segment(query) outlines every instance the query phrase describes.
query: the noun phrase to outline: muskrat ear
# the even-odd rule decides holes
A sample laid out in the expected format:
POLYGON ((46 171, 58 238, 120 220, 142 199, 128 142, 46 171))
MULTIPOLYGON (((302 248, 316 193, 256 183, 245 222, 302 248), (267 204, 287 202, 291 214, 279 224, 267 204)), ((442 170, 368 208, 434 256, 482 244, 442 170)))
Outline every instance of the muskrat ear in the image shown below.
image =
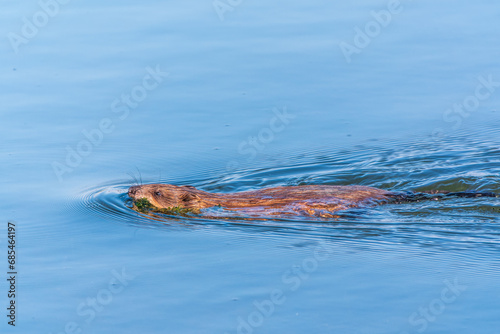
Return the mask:
POLYGON ((190 193, 187 193, 182 195, 181 200, 184 202, 190 202, 195 200, 199 200, 200 199, 198 195, 190 193))

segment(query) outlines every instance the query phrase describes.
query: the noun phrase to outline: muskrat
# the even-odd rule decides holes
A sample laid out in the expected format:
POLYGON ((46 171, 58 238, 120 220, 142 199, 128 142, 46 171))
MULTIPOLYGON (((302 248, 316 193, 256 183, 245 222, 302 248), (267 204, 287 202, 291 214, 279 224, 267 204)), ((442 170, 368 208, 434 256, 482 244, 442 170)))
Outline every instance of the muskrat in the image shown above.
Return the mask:
POLYGON ((167 184, 148 184, 129 187, 128 194, 135 201, 146 199, 150 204, 159 209, 183 208, 198 212, 202 209, 219 206, 227 210, 234 210, 242 212, 260 214, 283 215, 291 214, 324 217, 332 217, 332 214, 338 211, 369 206, 384 203, 400 203, 406 201, 416 201, 424 199, 436 199, 442 196, 480 197, 479 196, 497 197, 496 193, 456 192, 436 191, 428 193, 394 192, 366 186, 303 185, 299 186, 285 186, 233 193, 212 193, 200 190, 192 186, 178 186, 167 184))

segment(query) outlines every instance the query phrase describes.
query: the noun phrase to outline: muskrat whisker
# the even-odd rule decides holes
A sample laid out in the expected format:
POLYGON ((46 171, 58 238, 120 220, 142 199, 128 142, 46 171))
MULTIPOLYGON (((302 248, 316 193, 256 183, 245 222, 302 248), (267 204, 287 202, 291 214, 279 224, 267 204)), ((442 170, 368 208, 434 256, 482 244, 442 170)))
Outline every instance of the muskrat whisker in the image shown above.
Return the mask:
POLYGON ((140 183, 141 187, 143 184, 142 175, 140 171, 136 165, 136 170, 137 170, 139 174, 140 183))
POLYGON ((132 185, 139 185, 138 179, 130 172, 125 173, 132 179, 131 182, 132 185))

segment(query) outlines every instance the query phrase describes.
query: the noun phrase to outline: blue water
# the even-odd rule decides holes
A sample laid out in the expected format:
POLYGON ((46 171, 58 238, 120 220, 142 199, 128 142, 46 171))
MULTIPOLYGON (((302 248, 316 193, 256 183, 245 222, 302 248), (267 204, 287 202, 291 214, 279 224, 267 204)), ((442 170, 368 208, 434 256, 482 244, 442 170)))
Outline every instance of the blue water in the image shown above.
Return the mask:
POLYGON ((495 333, 500 326, 498 297, 500 293, 500 202, 498 198, 457 198, 350 210, 331 220, 290 219, 286 220, 205 219, 175 216, 151 217, 131 211, 126 191, 134 182, 188 184, 207 191, 232 192, 275 186, 308 184, 365 185, 400 191, 465 190, 500 192, 499 106, 500 77, 499 6, 496 2, 370 1, 345 2, 235 1, 200 1, 103 4, 91 1, 59 3, 49 1, 5 2, 1 23, 1 129, 0 258, 2 277, 7 277, 7 221, 16 223, 16 328, 8 324, 8 281, 0 283, 1 333, 495 333))

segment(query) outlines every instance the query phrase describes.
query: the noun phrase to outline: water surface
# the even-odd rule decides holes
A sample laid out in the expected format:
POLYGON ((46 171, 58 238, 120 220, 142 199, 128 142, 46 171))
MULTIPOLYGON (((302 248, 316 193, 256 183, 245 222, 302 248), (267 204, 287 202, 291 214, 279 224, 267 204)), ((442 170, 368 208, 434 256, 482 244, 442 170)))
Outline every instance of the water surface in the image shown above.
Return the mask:
POLYGON ((362 32, 390 7, 386 1, 328 2, 242 2, 220 17, 211 2, 156 2, 105 4, 92 2, 60 4, 32 37, 23 35, 24 16, 31 23, 41 10, 39 2, 5 3, 2 24, 2 146, 0 210, 3 222, 0 244, 5 250, 7 221, 17 222, 18 272, 17 329, 6 324, 7 282, 0 284, 3 309, 2 331, 30 333, 113 333, 471 333, 493 333, 500 325, 498 314, 500 239, 499 198, 458 198, 349 210, 330 220, 294 219, 269 220, 211 219, 164 216, 156 219, 131 211, 126 193, 133 182, 187 184, 212 192, 235 192, 275 186, 311 184, 364 185, 399 191, 472 190, 500 193, 498 92, 500 47, 497 41, 499 6, 491 0, 468 3, 420 1, 405 1, 370 34, 368 45, 356 45, 358 27, 362 32), (346 58, 340 45, 355 46, 360 51, 346 58), (13 48, 11 33, 27 40, 13 48))

